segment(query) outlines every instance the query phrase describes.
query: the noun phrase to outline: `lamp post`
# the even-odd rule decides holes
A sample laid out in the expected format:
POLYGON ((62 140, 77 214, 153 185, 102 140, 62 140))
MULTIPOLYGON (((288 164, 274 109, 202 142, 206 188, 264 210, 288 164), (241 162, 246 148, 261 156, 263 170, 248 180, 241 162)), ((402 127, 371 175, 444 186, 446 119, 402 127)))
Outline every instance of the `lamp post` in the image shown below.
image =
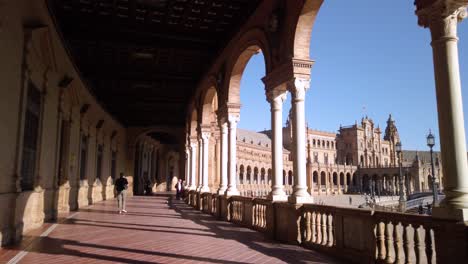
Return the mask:
POLYGON ((433 134, 432 134, 430 130, 429 133, 427 136, 427 144, 430 148, 431 165, 432 173, 431 173, 433 197, 433 206, 435 206, 437 202, 438 198, 437 188, 436 181, 434 166, 433 155, 433 147, 435 144, 435 138, 433 134))
POLYGON ((402 166, 402 146, 401 142, 397 142, 395 145, 395 149, 397 153, 399 160, 399 203, 400 209, 403 213, 405 211, 406 199, 405 200, 404 187, 403 179, 402 166))

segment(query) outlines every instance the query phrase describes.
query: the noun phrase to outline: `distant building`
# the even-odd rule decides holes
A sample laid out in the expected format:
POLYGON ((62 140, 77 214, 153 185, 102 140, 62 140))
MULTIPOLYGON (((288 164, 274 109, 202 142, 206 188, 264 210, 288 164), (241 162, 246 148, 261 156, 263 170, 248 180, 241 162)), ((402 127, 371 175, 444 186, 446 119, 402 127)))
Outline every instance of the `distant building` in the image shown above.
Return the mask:
MULTIPOLYGON (((317 194, 366 193, 374 192, 375 195, 398 194, 399 184, 399 175, 398 158, 395 149, 395 144, 400 141, 398 131, 391 114, 388 119, 383 138, 381 129, 374 124, 373 120, 367 117, 362 118, 361 122, 350 126, 340 126, 338 133, 307 129, 307 181, 309 192, 317 194)), ((242 195, 263 196, 269 192, 271 180, 271 131, 254 132, 248 130, 238 129, 237 136, 237 159, 239 188, 242 195)), ((430 156, 428 151, 403 151, 402 167, 404 176, 404 186, 408 193, 430 191, 432 187, 430 156)), ((283 130, 283 159, 284 163, 283 180, 287 194, 291 192, 293 184, 292 147, 292 127, 289 118, 283 130)), ((434 160, 437 180, 440 186, 443 178, 439 153, 435 151, 434 160)))

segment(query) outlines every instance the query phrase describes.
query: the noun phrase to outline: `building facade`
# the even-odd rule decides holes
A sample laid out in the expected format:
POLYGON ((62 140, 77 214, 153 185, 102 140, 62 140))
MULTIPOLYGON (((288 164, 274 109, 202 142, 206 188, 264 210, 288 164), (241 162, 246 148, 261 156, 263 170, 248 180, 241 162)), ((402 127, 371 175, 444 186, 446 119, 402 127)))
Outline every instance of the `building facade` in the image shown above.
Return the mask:
MULTIPOLYGON (((397 195, 399 191, 399 160, 394 146, 400 140, 395 121, 390 114, 383 136, 379 126, 371 119, 366 116, 360 122, 350 126, 340 126, 337 133, 316 130, 307 128, 307 184, 309 193, 314 194, 371 193, 378 195, 397 195)), ((271 131, 256 132, 238 129, 237 134, 238 185, 241 195, 252 196, 264 196, 271 190, 271 131)), ((430 191, 432 187, 432 172, 429 151, 402 151, 402 168, 405 190, 406 194, 430 191)), ((283 130, 283 161, 284 165, 283 176, 283 183, 287 194, 292 191, 293 179, 292 133, 293 129, 289 120, 283 130)), ((440 161, 439 154, 435 153, 434 160, 437 182, 440 187, 443 178, 440 161)), ((212 188, 217 188, 214 183, 212 188)))

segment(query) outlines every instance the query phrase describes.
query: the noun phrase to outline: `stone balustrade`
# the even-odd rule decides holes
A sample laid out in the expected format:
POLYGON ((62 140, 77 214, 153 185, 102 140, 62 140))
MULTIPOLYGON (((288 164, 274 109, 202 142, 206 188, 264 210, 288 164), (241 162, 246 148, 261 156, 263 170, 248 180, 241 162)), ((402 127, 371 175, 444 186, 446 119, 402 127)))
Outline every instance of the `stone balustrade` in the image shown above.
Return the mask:
POLYGON ((209 193, 198 194, 194 191, 189 191, 186 197, 188 203, 201 210, 218 218, 260 231, 269 237, 287 243, 297 243, 305 247, 328 253, 340 257, 347 261, 363 263, 467 263, 467 255, 466 251, 468 232, 466 224, 450 220, 435 219, 429 216, 404 214, 393 212, 382 212, 363 209, 345 208, 314 204, 295 205, 284 202, 273 202, 267 199, 237 196, 228 197, 209 193))

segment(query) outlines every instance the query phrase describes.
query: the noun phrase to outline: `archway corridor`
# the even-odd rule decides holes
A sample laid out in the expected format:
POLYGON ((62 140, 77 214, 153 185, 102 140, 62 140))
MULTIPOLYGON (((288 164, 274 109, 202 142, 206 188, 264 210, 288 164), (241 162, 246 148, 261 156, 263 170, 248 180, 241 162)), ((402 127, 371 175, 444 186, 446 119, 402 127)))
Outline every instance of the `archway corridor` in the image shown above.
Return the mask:
POLYGON ((137 263, 141 264, 158 263, 227 263, 231 264, 250 263, 341 263, 321 253, 294 245, 281 244, 265 238, 261 233, 229 223, 220 221, 195 209, 168 193, 151 196, 129 198, 127 202, 128 213, 120 215, 116 213, 116 201, 106 201, 87 207, 69 215, 57 224, 47 224, 27 235, 20 247, 0 249, 0 263, 137 263))

